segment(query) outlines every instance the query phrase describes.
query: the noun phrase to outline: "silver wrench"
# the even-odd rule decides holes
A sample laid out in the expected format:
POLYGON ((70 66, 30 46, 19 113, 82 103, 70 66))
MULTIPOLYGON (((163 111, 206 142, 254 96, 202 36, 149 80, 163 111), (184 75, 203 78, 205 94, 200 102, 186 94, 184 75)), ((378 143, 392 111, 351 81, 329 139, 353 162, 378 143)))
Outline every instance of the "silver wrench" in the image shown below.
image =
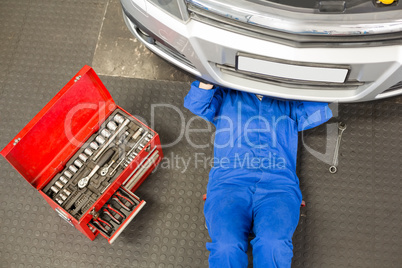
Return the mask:
POLYGON ((341 122, 339 122, 338 125, 338 134, 336 146, 334 151, 334 155, 333 159, 332 166, 330 166, 329 171, 333 174, 337 172, 338 160, 339 153, 339 149, 343 132, 346 128, 346 124, 341 122))
POLYGON ((115 160, 113 159, 110 164, 102 168, 100 172, 101 176, 105 176, 107 173, 109 169, 115 162, 115 160))
POLYGON ((115 152, 111 147, 105 154, 104 154, 98 162, 97 164, 87 176, 80 179, 78 183, 78 187, 81 189, 85 187, 86 187, 93 175, 97 172, 99 168, 107 163, 113 156, 115 152))

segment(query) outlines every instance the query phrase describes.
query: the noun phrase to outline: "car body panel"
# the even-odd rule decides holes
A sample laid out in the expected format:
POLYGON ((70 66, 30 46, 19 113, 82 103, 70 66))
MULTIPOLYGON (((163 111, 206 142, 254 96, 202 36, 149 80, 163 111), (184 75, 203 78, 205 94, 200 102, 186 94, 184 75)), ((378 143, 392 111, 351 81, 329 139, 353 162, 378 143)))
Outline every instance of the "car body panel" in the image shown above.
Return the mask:
POLYGON ((183 69, 196 76, 222 86, 244 91, 280 98, 332 102, 349 102, 366 101, 402 94, 402 89, 397 88, 391 92, 382 93, 402 80, 402 44, 371 46, 337 47, 296 47, 253 37, 226 30, 191 18, 185 22, 170 15, 152 3, 141 0, 121 0, 125 22, 132 33, 146 45, 150 50, 183 69), (308 81, 290 81, 273 77, 261 76, 251 73, 239 72, 236 68, 236 62, 237 56, 242 53, 268 59, 278 59, 292 65, 304 64, 313 66, 322 64, 329 67, 345 66, 350 69, 347 77, 348 83, 335 85, 331 84, 324 84, 313 85, 308 81), (153 43, 146 40, 139 34, 138 26, 159 42, 153 43), (166 53, 166 46, 172 53, 166 53), (135 4, 140 1, 142 6, 135 4))

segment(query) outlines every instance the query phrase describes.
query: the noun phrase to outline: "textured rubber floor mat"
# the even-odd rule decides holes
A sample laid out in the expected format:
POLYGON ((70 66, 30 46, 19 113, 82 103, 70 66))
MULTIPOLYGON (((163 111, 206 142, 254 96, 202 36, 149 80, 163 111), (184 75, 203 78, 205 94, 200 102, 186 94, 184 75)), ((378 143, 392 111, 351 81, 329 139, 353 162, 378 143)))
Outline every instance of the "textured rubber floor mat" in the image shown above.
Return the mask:
MULTIPOLYGON (((341 145, 338 171, 335 175, 328 172, 329 165, 318 162, 304 147, 300 161, 300 176, 302 191, 307 204, 305 211, 306 217, 302 219, 295 234, 295 254, 294 263, 296 267, 399 267, 402 257, 397 253, 402 247, 400 224, 402 199, 401 200, 402 184, 401 177, 402 167, 401 162, 402 150, 402 105, 389 100, 380 102, 340 105, 338 120, 346 123, 348 128, 344 131, 341 145)), ((314 144, 322 150, 324 132, 327 126, 323 126, 306 133, 306 144, 314 144)))
MULTIPOLYGON (((16 1, 12 0, 3 0, 0 5, 0 69, 0 94, 2 101, 12 102, 8 104, 20 108, 27 105, 32 108, 24 111, 17 111, 2 117, 3 122, 21 129, 60 89, 84 64, 91 64, 106 6, 107 0, 98 0, 78 1, 72 0, 64 1, 42 0, 35 1, 27 0, 16 1)), ((10 139, 17 133, 11 133, 12 129, 8 128, 1 134, 10 139)))
MULTIPOLYGON (((164 148, 165 158, 155 172, 143 184, 136 193, 147 201, 147 205, 122 234, 118 240, 111 246, 102 238, 90 241, 59 218, 38 194, 2 159, 0 163, 1 177, 1 239, 5 243, 0 243, 1 259, 6 266, 16 266, 20 264, 37 264, 71 266, 164 267, 206 267, 208 252, 204 247, 209 237, 204 225, 202 196, 205 192, 209 167, 208 161, 212 156, 211 135, 214 129, 204 121, 195 117, 182 107, 184 97, 189 87, 188 83, 164 82, 106 77, 101 78, 118 104, 153 128, 160 134, 164 148), (194 133, 193 129, 204 129, 194 133)), ((401 169, 401 126, 402 106, 391 101, 373 103, 340 105, 338 118, 334 118, 327 124, 306 132, 300 140, 299 174, 302 191, 308 207, 302 210, 306 216, 302 217, 294 236, 294 254, 293 267, 398 267, 402 259, 399 253, 402 245, 400 230, 402 183, 400 179, 401 169), (329 164, 316 158, 311 152, 324 153, 328 143, 334 143, 333 136, 328 134, 339 119, 348 125, 341 142, 339 169, 335 175, 328 172, 329 164)), ((9 95, 0 102, 2 118, 7 118, 13 114, 20 114, 13 120, 28 121, 40 108, 32 102, 18 107, 20 95, 27 94, 36 100, 35 95, 48 96, 48 89, 25 92, 16 87, 14 95, 9 95)), ((0 124, 2 133, 17 133, 19 130, 14 123, 3 119, 0 124)), ((3 135, 0 138, 2 147, 10 140, 3 135)), ((53 83, 52 88, 62 87, 53 83)), ((330 145, 328 155, 332 157, 330 145)))
MULTIPOLYGON (((181 107, 190 84, 106 77, 101 77, 116 103, 157 131, 165 145, 165 158, 154 173, 140 187, 137 194, 148 203, 112 246, 100 237, 92 242, 57 216, 43 199, 4 159, 0 158, 0 260, 2 267, 177 267, 207 267, 208 251, 204 248, 209 237, 204 225, 202 196, 205 191, 212 152, 211 137, 214 128, 181 107), (196 129, 205 130, 201 132, 190 131, 196 129)), ((298 172, 306 206, 294 236, 294 252, 293 267, 399 267, 402 262, 402 237, 400 225, 402 218, 402 162, 402 102, 392 99, 379 102, 340 105, 338 115, 327 124, 306 132, 300 138, 298 172), (337 120, 348 124, 342 139, 338 172, 331 175, 328 170, 333 151, 337 120)), ((83 65, 91 63, 107 1, 3 0, 0 5, 0 84, 0 148, 4 147, 83 65)))

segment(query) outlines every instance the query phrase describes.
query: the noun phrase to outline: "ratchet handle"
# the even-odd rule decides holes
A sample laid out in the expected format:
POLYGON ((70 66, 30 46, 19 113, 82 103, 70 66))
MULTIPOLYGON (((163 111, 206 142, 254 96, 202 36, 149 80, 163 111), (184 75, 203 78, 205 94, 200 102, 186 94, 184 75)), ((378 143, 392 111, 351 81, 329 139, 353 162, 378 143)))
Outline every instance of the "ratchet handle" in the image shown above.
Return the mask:
POLYGON ((102 166, 106 164, 113 156, 115 152, 116 151, 112 148, 111 148, 107 150, 104 154, 99 160, 97 164, 97 166, 101 167, 102 166))

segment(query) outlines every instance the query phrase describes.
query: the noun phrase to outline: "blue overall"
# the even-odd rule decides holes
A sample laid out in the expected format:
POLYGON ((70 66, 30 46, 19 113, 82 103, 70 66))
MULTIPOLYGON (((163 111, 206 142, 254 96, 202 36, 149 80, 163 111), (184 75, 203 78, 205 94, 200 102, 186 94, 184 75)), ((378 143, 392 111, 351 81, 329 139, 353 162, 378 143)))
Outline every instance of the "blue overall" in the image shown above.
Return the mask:
POLYGON ((194 81, 183 105, 197 115, 213 123, 216 127, 214 147, 214 166, 210 172, 204 212, 208 229, 212 242, 207 244, 207 248, 210 252, 209 259, 210 267, 247 267, 248 259, 247 255, 248 237, 251 230, 256 236, 251 242, 253 253, 253 263, 255 268, 290 267, 293 254, 292 236, 297 226, 302 198, 296 171, 298 132, 320 125, 332 117, 332 113, 327 104, 301 101, 286 101, 263 97, 261 101, 254 94, 218 87, 208 90, 198 88, 200 82, 194 81))

